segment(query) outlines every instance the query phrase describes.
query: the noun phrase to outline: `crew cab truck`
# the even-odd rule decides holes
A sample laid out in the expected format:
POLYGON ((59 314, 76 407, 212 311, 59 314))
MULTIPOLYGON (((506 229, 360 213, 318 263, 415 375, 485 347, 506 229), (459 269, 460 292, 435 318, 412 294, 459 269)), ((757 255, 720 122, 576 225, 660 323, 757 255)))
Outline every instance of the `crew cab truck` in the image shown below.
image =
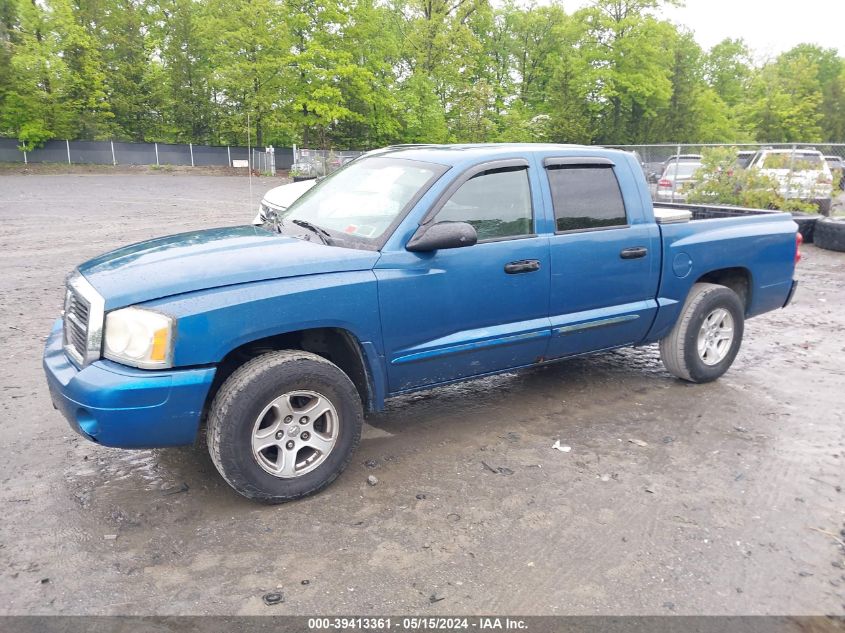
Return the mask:
POLYGON ((610 149, 557 145, 503 144, 395 148, 351 163, 320 182, 265 225, 214 229, 160 238, 119 249, 81 264, 68 278, 63 318, 56 322, 46 344, 44 366, 53 402, 78 432, 95 442, 124 449, 192 444, 205 424, 209 452, 222 477, 242 495, 273 504, 322 490, 345 468, 360 437, 364 411, 382 410, 386 398, 453 382, 621 347, 658 343, 667 370, 683 380, 700 383, 722 376, 739 351, 745 319, 785 306, 792 299, 797 248, 796 225, 788 214, 774 213, 698 220, 686 210, 653 208, 641 169, 631 154, 610 149))

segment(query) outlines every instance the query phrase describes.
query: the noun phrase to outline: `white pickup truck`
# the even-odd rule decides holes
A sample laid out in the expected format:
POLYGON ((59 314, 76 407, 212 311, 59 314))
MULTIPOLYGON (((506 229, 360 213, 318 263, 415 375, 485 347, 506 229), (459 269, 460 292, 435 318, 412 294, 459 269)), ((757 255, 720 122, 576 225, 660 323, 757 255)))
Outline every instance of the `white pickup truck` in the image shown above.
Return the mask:
POLYGON ((778 182, 781 196, 788 200, 799 200, 817 205, 820 212, 826 215, 830 214, 833 183, 832 173, 821 152, 809 149, 764 149, 759 151, 750 164, 748 169, 755 169, 765 175, 769 176, 778 182))

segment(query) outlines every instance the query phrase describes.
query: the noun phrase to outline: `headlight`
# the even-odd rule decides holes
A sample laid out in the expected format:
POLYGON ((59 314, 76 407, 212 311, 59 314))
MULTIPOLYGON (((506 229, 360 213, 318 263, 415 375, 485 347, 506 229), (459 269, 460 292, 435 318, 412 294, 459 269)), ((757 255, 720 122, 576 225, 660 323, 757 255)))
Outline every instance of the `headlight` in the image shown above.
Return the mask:
POLYGON ((145 369, 168 368, 172 366, 172 346, 174 319, 161 313, 141 308, 130 307, 107 313, 105 323, 105 349, 104 356, 110 360, 145 369))
POLYGON ((270 204, 262 199, 259 210, 259 214, 263 222, 278 222, 280 218, 280 214, 284 212, 285 209, 270 204))

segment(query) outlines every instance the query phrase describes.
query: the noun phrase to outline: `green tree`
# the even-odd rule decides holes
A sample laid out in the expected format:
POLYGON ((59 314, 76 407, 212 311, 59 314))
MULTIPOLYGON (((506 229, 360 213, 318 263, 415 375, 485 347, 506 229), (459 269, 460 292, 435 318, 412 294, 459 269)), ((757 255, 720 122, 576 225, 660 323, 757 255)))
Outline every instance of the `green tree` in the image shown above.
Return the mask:
POLYGON ((106 89, 106 71, 99 46, 90 26, 93 21, 88 14, 90 5, 86 3, 75 4, 72 0, 51 0, 51 18, 53 30, 60 45, 62 63, 58 99, 60 107, 56 132, 63 132, 67 138, 98 139, 110 138, 113 116, 106 89))
POLYGON ((398 97, 397 79, 394 70, 401 60, 401 14, 393 8, 372 0, 359 0, 349 9, 349 17, 340 44, 348 55, 348 61, 354 68, 340 76, 340 86, 347 107, 352 115, 339 119, 331 126, 330 137, 332 145, 349 148, 370 148, 389 144, 396 141, 401 136, 401 114, 404 108, 398 97))
POLYGON ((109 0, 103 3, 105 9, 99 18, 95 34, 106 72, 104 84, 111 110, 114 115, 113 130, 116 137, 142 142, 149 136, 153 124, 152 115, 160 107, 154 87, 155 68, 150 58, 150 43, 147 36, 149 27, 144 0, 109 0))
POLYGON ((402 130, 399 141, 405 143, 439 143, 448 142, 450 138, 444 110, 441 102, 437 96, 434 84, 430 78, 421 71, 412 73, 410 77, 401 84, 399 91, 399 100, 405 107, 401 117, 402 130))
POLYGON ((822 140, 821 115, 820 109, 822 98, 817 65, 805 57, 782 56, 775 61, 768 63, 755 75, 750 84, 747 99, 738 108, 747 126, 754 131, 757 140, 763 142, 814 142, 822 140))
POLYGON ((17 23, 17 8, 16 3, 12 0, 0 0, 0 112, 3 112, 6 96, 12 88, 12 47, 11 34, 17 23))
POLYGON ((457 102, 477 104, 478 93, 471 87, 479 75, 477 59, 482 52, 481 43, 471 27, 471 21, 478 11, 489 11, 489 3, 485 0, 409 0, 402 9, 407 18, 404 31, 405 63, 411 74, 422 75, 427 81, 423 83, 416 83, 417 88, 428 82, 439 100, 453 140, 464 140, 453 135, 456 128, 465 129, 466 114, 457 107, 457 102))
POLYGON ((673 51, 674 55, 671 78, 672 95, 666 109, 660 113, 650 135, 656 140, 690 143, 698 141, 713 142, 726 142, 737 141, 738 132, 732 118, 730 109, 715 90, 705 81, 706 57, 690 32, 678 32, 674 39, 673 51))
POLYGON ((159 0, 151 9, 150 47, 158 59, 153 61, 148 80, 153 102, 161 105, 152 114, 153 136, 150 140, 166 140, 172 142, 220 142, 224 140, 240 140, 243 135, 237 137, 225 134, 219 114, 222 107, 212 86, 212 64, 211 57, 213 46, 212 33, 208 26, 208 5, 192 0, 159 0))
POLYGON ((662 9, 678 0, 592 0, 585 8, 568 15, 559 0, 539 4, 535 0, 242 0, 0 0, 0 134, 14 136, 29 148, 50 138, 119 138, 176 142, 245 143, 248 119, 257 145, 298 143, 312 146, 369 148, 398 142, 506 141, 510 140, 598 143, 741 141, 749 139, 792 142, 845 141, 845 61, 836 51, 805 43, 758 67, 743 40, 724 40, 705 53, 688 31, 662 19, 662 9))
POLYGON ((24 149, 30 149, 66 131, 62 124, 65 119, 59 110, 57 92, 63 67, 58 39, 53 31, 49 13, 35 2, 28 0, 20 0, 3 9, 4 35, 4 48, 8 55, 7 62, 8 73, 3 79, 2 109, 0 109, 0 130, 3 134, 16 137, 24 149))
POLYGON ((821 134, 822 140, 835 142, 845 140, 845 84, 843 80, 845 76, 845 61, 840 57, 835 49, 826 49, 810 44, 801 44, 781 55, 780 62, 809 63, 815 65, 817 72, 816 77, 818 81, 821 95, 821 101, 819 107, 821 134))
POLYGON ((601 143, 648 142, 649 132, 661 109, 666 107, 672 95, 671 69, 673 61, 671 41, 675 31, 670 23, 659 21, 652 14, 661 7, 677 3, 673 1, 649 0, 596 0, 592 6, 578 13, 588 26, 584 48, 597 72, 597 100, 603 104, 597 141, 601 143))
POLYGON ((734 107, 742 101, 753 73, 751 54, 746 44, 740 39, 725 39, 710 50, 704 62, 705 77, 709 84, 722 101, 730 107, 734 107))
POLYGON ((603 70, 595 65, 589 55, 583 54, 581 44, 585 39, 588 26, 584 21, 561 13, 556 13, 548 17, 555 21, 551 36, 556 44, 544 61, 541 72, 545 78, 543 88, 532 108, 543 112, 548 118, 546 123, 538 128, 537 121, 532 129, 546 129, 544 141, 589 144, 595 139, 605 105, 602 98, 599 78, 603 70))

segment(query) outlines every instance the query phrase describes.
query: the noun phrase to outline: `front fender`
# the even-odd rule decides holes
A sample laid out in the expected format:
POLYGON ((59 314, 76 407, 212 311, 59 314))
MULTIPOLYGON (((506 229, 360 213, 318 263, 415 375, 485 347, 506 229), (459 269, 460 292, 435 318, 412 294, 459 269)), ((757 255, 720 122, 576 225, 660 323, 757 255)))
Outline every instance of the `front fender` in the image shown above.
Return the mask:
POLYGON ((218 364, 231 351, 253 341, 286 333, 315 328, 337 328, 345 330, 355 337, 362 346, 382 356, 376 278, 371 270, 361 271, 321 274, 234 285, 189 293, 149 302, 142 305, 170 314, 177 319, 177 331, 174 349, 174 365, 178 367, 218 364))

